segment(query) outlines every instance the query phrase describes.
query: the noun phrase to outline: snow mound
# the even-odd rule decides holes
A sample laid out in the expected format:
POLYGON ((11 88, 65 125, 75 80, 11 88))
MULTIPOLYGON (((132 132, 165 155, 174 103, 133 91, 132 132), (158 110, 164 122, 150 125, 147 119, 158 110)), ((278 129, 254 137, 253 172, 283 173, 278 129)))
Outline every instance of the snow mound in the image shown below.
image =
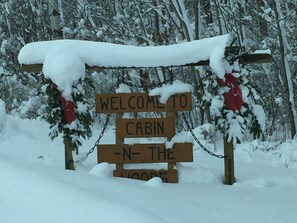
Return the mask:
POLYGON ((145 186, 152 187, 161 187, 163 183, 162 184, 162 179, 159 177, 155 177, 151 179, 144 183, 145 186))
POLYGON ((96 176, 112 177, 112 169, 111 165, 105 162, 101 163, 92 168, 89 172, 89 174, 96 176))
POLYGON ((160 102, 161 103, 166 104, 167 100, 172 96, 179 93, 193 92, 194 89, 193 86, 184 83, 178 80, 177 80, 170 84, 165 85, 161 86, 163 87, 155 88, 149 92, 149 95, 152 96, 160 96, 159 100, 160 102))

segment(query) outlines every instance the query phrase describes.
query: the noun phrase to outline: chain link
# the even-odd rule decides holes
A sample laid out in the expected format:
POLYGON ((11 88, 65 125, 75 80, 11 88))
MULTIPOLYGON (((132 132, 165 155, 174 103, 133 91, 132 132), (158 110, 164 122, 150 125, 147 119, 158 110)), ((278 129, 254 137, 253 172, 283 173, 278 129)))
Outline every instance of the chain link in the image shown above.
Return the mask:
POLYGON ((111 117, 111 113, 110 113, 106 116, 106 120, 103 126, 103 128, 100 134, 99 135, 99 136, 93 147, 91 148, 83 159, 77 161, 77 163, 80 162, 82 162, 86 160, 90 154, 94 152, 95 148, 99 145, 100 141, 102 138, 109 123, 111 117))
POLYGON ((187 119, 187 118, 184 112, 183 111, 182 115, 185 123, 187 127, 187 130, 190 131, 191 134, 193 138, 198 144, 201 148, 203 150, 206 152, 210 155, 216 157, 220 159, 229 159, 229 156, 219 155, 214 153, 205 147, 199 140, 193 131, 188 120, 187 119))

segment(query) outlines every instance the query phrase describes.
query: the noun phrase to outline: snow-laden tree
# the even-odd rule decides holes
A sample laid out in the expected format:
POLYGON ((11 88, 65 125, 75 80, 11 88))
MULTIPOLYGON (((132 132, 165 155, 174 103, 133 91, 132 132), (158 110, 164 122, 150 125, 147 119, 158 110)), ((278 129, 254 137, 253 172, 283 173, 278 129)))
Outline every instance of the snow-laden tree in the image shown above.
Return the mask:
MULTIPOLYGON (((87 0, 59 1, 60 24, 65 38, 91 40, 142 46, 171 44, 228 33, 237 38, 236 45, 244 46, 246 51, 252 51, 256 49, 271 49, 273 56, 273 64, 246 66, 251 71, 248 80, 257 90, 260 97, 259 103, 263 105, 267 118, 267 128, 266 135, 275 135, 284 132, 281 140, 294 136, 294 101, 296 97, 295 87, 296 65, 296 1, 292 0, 285 1, 267 0, 262 1, 240 0, 191 1, 187 0, 178 1, 172 0, 168 1, 162 0, 138 1, 119 0, 111 1, 87 0)), ((5 100, 7 112, 12 111, 26 117, 47 116, 41 108, 47 98, 39 93, 42 86, 43 75, 21 75, 16 59, 19 49, 26 43, 51 39, 52 32, 51 27, 49 1, 35 0, 24 1, 14 0, 0 1, 0 31, 1 55, 0 59, 3 70, 0 77, 1 97, 5 100)), ((106 70, 88 74, 96 81, 94 91, 90 90, 86 93, 93 98, 96 92, 112 91, 119 83, 124 82, 133 86, 132 91, 141 91, 150 89, 155 84, 169 83, 176 79, 192 84, 195 88, 194 95, 198 99, 194 112, 189 116, 194 126, 213 121, 209 109, 209 103, 205 102, 207 73, 209 68, 191 68, 106 70), (105 85, 100 84, 104 80, 105 85)))
POLYGON ((1 133, 4 129, 6 121, 6 112, 5 105, 4 101, 0 99, 0 135, 1 133))

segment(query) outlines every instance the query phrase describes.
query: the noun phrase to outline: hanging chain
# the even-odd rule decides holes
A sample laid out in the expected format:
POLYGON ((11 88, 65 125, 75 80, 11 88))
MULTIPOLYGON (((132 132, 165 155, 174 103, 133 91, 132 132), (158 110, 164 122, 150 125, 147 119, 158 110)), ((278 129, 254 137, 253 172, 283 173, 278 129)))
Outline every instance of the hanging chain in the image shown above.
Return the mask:
POLYGON ((82 162, 86 160, 90 154, 94 152, 95 148, 99 145, 100 141, 102 138, 109 123, 111 117, 111 113, 110 113, 106 116, 106 120, 103 126, 103 128, 100 134, 99 135, 99 136, 93 147, 91 148, 83 159, 76 161, 78 164, 78 162, 82 162))
POLYGON ((193 138, 198 144, 201 148, 203 150, 209 154, 209 155, 222 159, 229 159, 229 156, 219 155, 214 153, 205 147, 199 140, 193 131, 188 120, 187 119, 187 118, 184 112, 183 111, 182 115, 185 123, 187 127, 187 130, 190 131, 191 134, 193 138))

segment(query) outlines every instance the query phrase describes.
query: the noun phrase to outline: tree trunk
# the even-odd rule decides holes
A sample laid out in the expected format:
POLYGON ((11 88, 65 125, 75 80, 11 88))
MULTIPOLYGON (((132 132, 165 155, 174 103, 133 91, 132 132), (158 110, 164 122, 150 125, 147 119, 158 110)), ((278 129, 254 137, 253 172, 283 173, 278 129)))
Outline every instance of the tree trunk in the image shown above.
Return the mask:
POLYGON ((287 42, 287 39, 284 30, 282 18, 283 17, 281 11, 280 4, 278 0, 274 0, 273 5, 277 23, 277 28, 279 44, 280 56, 280 69, 281 75, 283 78, 285 90, 285 97, 287 108, 289 121, 290 125, 291 137, 292 139, 296 134, 296 126, 297 116, 295 108, 294 96, 293 89, 292 78, 290 68, 288 64, 287 58, 287 50, 285 46, 285 42, 287 42))
MULTIPOLYGON (((61 16, 59 10, 59 0, 49 0, 49 5, 50 5, 49 9, 50 23, 52 32, 52 36, 51 36, 53 40, 59 39, 63 39, 63 34, 61 24, 61 16)), ((75 169, 74 164, 72 150, 71 136, 66 134, 65 136, 64 134, 65 157, 65 169, 73 170, 75 169)))
MULTIPOLYGON (((260 15, 259 18, 259 24, 260 32, 263 37, 267 37, 268 35, 268 30, 266 22, 260 15)), ((261 7, 262 8, 264 8, 265 4, 264 6, 264 1, 262 0, 256 0, 257 4, 258 13, 261 13, 262 11, 261 7)))
POLYGON ((59 0, 49 0, 49 11, 50 21, 52 33, 52 39, 63 39, 63 34, 61 26, 61 19, 59 9, 59 0))
POLYGON ((195 38, 196 40, 200 39, 200 0, 195 0, 195 6, 194 4, 195 12, 195 38))

